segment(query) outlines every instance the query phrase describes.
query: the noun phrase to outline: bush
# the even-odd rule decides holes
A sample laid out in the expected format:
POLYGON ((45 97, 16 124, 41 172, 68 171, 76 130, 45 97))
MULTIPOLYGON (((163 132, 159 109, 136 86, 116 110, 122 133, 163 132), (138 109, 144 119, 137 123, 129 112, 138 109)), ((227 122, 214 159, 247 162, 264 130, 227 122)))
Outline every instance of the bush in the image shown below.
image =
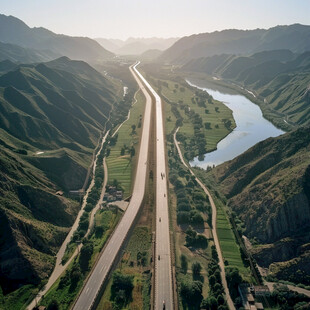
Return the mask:
POLYGON ((196 210, 192 210, 191 212, 190 210, 190 221, 192 225, 201 226, 205 225, 204 224, 204 221, 200 213, 196 210))
POLYGON ((121 306, 125 306, 132 298, 132 291, 134 287, 133 283, 133 279, 134 277, 130 275, 125 275, 118 271, 115 271, 113 275, 113 282, 111 288, 111 300, 113 300, 117 305, 121 306))
POLYGON ((188 224, 190 219, 189 212, 183 211, 181 211, 177 213, 177 221, 178 225, 187 224, 188 224))
POLYGON ((200 263, 198 262, 194 262, 192 265, 192 272, 194 276, 200 276, 200 275, 202 268, 200 263))
POLYGON ((52 300, 49 304, 47 308, 47 310, 57 310, 59 309, 59 305, 57 300, 53 299, 55 300, 52 300))
POLYGON ((205 248, 208 246, 208 242, 206 237, 203 235, 199 234, 190 227, 189 227, 186 232, 186 236, 185 238, 186 244, 184 244, 188 247, 193 246, 191 247, 201 248, 205 248))
POLYGON ((181 285, 181 289, 180 291, 181 297, 184 303, 191 307, 198 308, 199 308, 201 302, 203 297, 202 296, 202 289, 203 285, 202 282, 198 281, 189 281, 187 282, 182 282, 181 285))
POLYGON ((184 274, 188 273, 187 272, 188 266, 188 262, 186 257, 183 253, 180 258, 181 262, 181 268, 184 274))
POLYGON ((190 211, 191 209, 191 207, 189 203, 181 202, 183 203, 178 203, 177 208, 178 211, 190 211))
POLYGON ((92 255, 93 251, 93 247, 92 243, 86 242, 81 249, 79 260, 79 263, 82 271, 87 271, 89 267, 89 261, 92 255))

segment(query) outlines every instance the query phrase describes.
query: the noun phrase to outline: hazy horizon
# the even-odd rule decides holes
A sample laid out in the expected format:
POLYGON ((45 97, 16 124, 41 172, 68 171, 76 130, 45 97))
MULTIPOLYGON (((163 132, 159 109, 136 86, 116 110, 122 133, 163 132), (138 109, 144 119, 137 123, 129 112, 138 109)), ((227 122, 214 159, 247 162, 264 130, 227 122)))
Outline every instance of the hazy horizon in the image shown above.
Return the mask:
POLYGON ((275 0, 271 1, 263 0, 258 2, 254 0, 237 0, 233 1, 225 0, 216 1, 212 0, 194 0, 190 2, 185 0, 159 0, 155 2, 136 0, 127 1, 123 0, 116 0, 112 2, 93 0, 87 2, 79 0, 55 1, 50 0, 39 2, 32 0, 22 2, 18 0, 13 0, 2 3, 1 13, 14 16, 22 20, 30 27, 44 27, 54 32, 72 36, 85 36, 93 38, 101 38, 125 40, 131 37, 138 38, 149 38, 153 37, 164 38, 180 37, 194 34, 232 29, 245 29, 269 28, 279 25, 286 25, 298 23, 309 25, 310 1, 306 0, 295 1, 291 0, 275 0))

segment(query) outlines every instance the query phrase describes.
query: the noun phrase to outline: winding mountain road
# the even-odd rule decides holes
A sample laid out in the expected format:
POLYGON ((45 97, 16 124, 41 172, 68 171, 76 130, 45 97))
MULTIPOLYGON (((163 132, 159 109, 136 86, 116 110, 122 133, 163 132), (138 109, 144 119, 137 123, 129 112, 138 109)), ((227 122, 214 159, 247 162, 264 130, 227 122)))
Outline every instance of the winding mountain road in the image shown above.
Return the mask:
MULTIPOLYGON (((27 307, 27 310, 31 310, 38 304, 41 299, 48 291, 60 276, 66 269, 73 259, 79 252, 81 250, 82 244, 78 245, 75 251, 67 262, 63 266, 62 259, 65 253, 68 244, 69 244, 74 233, 77 229, 79 224, 79 220, 83 213, 86 205, 88 196, 92 189, 95 183, 94 179, 96 167, 97 160, 100 153, 108 135, 109 131, 108 130, 102 139, 100 146, 93 163, 93 177, 89 186, 83 199, 82 207, 79 212, 74 223, 66 237, 57 254, 56 255, 56 261, 54 269, 48 280, 47 284, 44 287, 31 302, 27 307)), ((107 180, 107 169, 104 161, 105 176, 101 196, 101 202, 105 191, 105 187, 107 180)), ((99 202, 95 209, 97 209, 92 211, 90 224, 86 234, 86 237, 90 232, 91 227, 95 212, 98 208, 99 202)))
POLYGON ((185 162, 176 137, 176 135, 179 129, 179 127, 178 127, 174 134, 174 142, 178 152, 180 158, 182 163, 190 172, 195 178, 195 179, 200 186, 208 197, 211 205, 212 211, 212 233, 214 241, 215 246, 217 251, 219 260, 219 264, 221 271, 221 278, 225 293, 226 297, 227 304, 230 310, 235 310, 235 307, 230 295, 226 279, 225 271, 225 267, 222 253, 219 240, 218 238, 216 226, 217 212, 215 204, 211 195, 209 191, 204 185, 196 176, 186 162, 185 162))

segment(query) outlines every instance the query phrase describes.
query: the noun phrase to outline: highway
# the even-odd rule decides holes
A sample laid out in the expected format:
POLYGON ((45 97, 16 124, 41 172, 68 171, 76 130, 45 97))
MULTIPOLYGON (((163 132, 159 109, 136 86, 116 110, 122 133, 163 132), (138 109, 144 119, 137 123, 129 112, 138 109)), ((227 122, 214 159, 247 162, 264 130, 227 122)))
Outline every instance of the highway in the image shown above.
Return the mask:
POLYGON ((173 309, 173 297, 171 265, 170 239, 169 226, 168 197, 167 181, 165 147, 162 106, 161 99, 151 86, 139 72, 138 75, 155 98, 156 110, 156 228, 155 263, 155 309, 162 309, 164 308, 169 310, 173 309))
POLYGON ((152 99, 146 90, 138 77, 139 73, 135 67, 140 63, 138 63, 131 67, 130 70, 144 94, 146 98, 146 102, 143 121, 143 127, 136 173, 134 184, 132 197, 127 209, 122 218, 102 252, 100 257, 87 280, 73 307, 74 310, 86 310, 91 309, 100 291, 100 289, 109 273, 125 239, 137 215, 143 200, 145 190, 147 166, 148 156, 149 138, 151 118, 151 113, 152 99))

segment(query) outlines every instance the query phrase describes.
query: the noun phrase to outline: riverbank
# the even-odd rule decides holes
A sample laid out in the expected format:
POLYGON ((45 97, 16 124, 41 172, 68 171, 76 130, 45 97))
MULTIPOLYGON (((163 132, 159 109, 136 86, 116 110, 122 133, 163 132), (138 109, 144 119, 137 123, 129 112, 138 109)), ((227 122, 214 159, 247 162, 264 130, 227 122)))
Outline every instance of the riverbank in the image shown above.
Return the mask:
POLYGON ((216 151, 206 153, 203 161, 200 160, 201 158, 196 157, 190 162, 191 166, 197 166, 203 168, 212 167, 220 164, 226 161, 230 160, 239 155, 257 143, 270 137, 275 137, 284 133, 283 131, 277 128, 270 122, 264 118, 259 106, 254 103, 244 96, 237 93, 236 91, 222 87, 204 80, 189 78, 186 82, 191 86, 207 92, 215 99, 222 102, 229 108, 232 110, 233 115, 236 125, 235 129, 222 140, 218 143, 216 151))
POLYGON ((211 76, 203 73, 185 72, 181 72, 184 79, 188 78, 197 79, 210 83, 219 87, 232 90, 245 97, 260 107, 261 110, 265 119, 269 121, 276 127, 286 132, 292 130, 295 126, 291 123, 287 121, 285 116, 281 113, 271 108, 266 99, 258 95, 255 91, 247 89, 240 85, 234 82, 228 80, 224 80, 217 77, 211 76))

